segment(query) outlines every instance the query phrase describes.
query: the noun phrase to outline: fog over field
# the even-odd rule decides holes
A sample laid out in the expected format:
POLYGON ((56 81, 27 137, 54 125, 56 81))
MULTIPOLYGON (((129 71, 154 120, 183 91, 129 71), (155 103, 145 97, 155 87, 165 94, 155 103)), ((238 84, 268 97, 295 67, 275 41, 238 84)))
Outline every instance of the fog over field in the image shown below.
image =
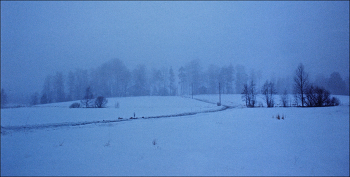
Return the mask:
POLYGON ((100 176, 104 175, 119 176, 191 175, 202 176, 250 176, 254 175, 295 176, 349 176, 349 1, 124 1, 1 1, 1 176, 100 176))
MULTIPOLYGON (((191 61, 198 61, 201 71, 205 72, 213 64, 220 68, 232 65, 235 73, 239 70, 236 66, 243 66, 248 77, 254 71, 260 78, 260 86, 267 80, 292 78, 299 63, 303 63, 312 81, 329 79, 334 72, 349 86, 349 1, 332 2, 328 1, 316 2, 157 2, 126 2, 122 1, 112 2, 21 2, 1 1, 1 87, 7 93, 9 102, 20 102, 29 103, 31 96, 37 92, 41 98, 44 91, 45 79, 49 76, 56 76, 58 71, 63 74, 65 92, 68 92, 68 76, 70 71, 87 70, 89 74, 94 70, 114 59, 119 59, 131 73, 140 65, 144 65, 150 81, 152 70, 168 70, 172 67, 175 77, 176 95, 181 95, 180 89, 179 68, 188 66, 191 61)), ((128 84, 127 91, 131 88, 133 84, 128 84)), ((236 74, 233 80, 233 84, 237 81, 236 74)), ((234 93, 242 92, 232 89, 234 93)), ((203 87, 210 88, 207 84, 203 87)))

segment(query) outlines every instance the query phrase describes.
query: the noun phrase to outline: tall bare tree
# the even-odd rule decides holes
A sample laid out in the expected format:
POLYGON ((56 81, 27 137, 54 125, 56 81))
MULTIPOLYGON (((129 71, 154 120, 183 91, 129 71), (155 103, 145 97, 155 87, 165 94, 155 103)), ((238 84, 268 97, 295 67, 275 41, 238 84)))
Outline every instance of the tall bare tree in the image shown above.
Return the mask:
POLYGON ((302 108, 304 106, 305 102, 305 93, 307 88, 309 84, 308 75, 305 71, 304 66, 301 62, 298 66, 297 70, 295 71, 294 82, 294 93, 297 99, 301 101, 302 108))
POLYGON ((268 108, 269 107, 274 107, 274 95, 277 93, 273 82, 266 81, 262 88, 261 92, 265 95, 265 100, 268 108))
POLYGON ((256 85, 253 80, 251 80, 250 85, 246 84, 243 85, 242 96, 243 101, 245 101, 247 107, 254 107, 256 102, 256 85))

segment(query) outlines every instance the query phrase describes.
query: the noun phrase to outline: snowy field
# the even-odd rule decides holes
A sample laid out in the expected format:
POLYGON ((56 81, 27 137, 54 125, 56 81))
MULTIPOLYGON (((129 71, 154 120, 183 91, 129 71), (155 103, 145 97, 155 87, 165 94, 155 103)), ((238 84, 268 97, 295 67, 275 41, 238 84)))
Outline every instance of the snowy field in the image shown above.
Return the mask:
POLYGON ((206 110, 217 110, 221 108, 209 103, 201 102, 187 98, 177 97, 162 97, 158 96, 150 97, 132 97, 112 98, 108 98, 107 108, 100 109, 90 108, 68 108, 72 103, 80 101, 76 101, 61 103, 56 103, 41 105, 30 107, 5 109, 0 112, 3 118, 1 121, 1 126, 29 126, 39 124, 49 124, 67 122, 98 121, 109 120, 114 120, 119 118, 128 119, 131 117, 138 117, 143 117, 167 115, 171 115, 183 113, 198 112, 206 110), (119 102, 119 108, 116 107, 119 102))
MULTIPOLYGON (((1 175, 48 175, 52 176, 61 175, 177 175, 283 175, 334 175, 349 176, 349 96, 336 96, 341 100, 341 105, 336 107, 316 108, 298 108, 294 107, 286 108, 279 107, 273 108, 245 108, 241 99, 241 95, 222 95, 222 104, 234 107, 222 111, 212 112, 207 112, 224 108, 212 104, 188 98, 176 97, 148 97, 110 98, 108 108, 98 109, 69 109, 68 107, 72 102, 42 105, 34 107, 6 109, 1 109, 1 175), (98 123, 75 126, 68 124, 56 127, 30 128, 44 124, 57 124, 67 122, 76 122, 114 120, 121 116, 129 121, 98 123), (141 117, 165 115, 175 115, 194 112, 198 114, 184 116, 142 119, 141 117), (127 119, 133 116, 134 111, 138 119, 133 120, 127 119), (276 115, 284 116, 284 120, 277 120, 276 115), (19 129, 5 129, 9 127, 23 127, 19 129), (116 102, 121 106, 115 109, 116 102)), ((219 100, 217 95, 196 95, 195 98, 215 103, 219 100)))

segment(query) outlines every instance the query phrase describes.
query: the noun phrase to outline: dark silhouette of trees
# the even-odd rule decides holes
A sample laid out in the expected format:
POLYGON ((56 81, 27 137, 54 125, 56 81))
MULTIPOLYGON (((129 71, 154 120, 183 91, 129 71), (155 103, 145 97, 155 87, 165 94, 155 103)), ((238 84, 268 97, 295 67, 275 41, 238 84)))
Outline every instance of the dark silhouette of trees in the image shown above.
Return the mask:
POLYGON ((62 72, 56 72, 56 74, 54 78, 54 85, 53 89, 54 95, 54 102, 61 102, 65 101, 65 93, 64 82, 64 78, 62 72))
POLYGON ((271 81, 266 81, 261 90, 261 93, 265 96, 265 100, 267 105, 267 107, 274 107, 274 95, 277 93, 274 85, 271 81))
POLYGON ((253 80, 252 79, 249 85, 248 84, 244 84, 243 86, 242 97, 243 101, 245 101, 246 106, 249 107, 254 107, 256 102, 256 88, 255 88, 256 86, 253 80))
POLYGON ((90 86, 86 88, 85 94, 83 98, 83 100, 81 100, 81 104, 87 108, 94 106, 92 105, 93 101, 93 94, 91 90, 91 87, 90 86))
POLYGON ((150 86, 151 90, 150 94, 152 95, 159 96, 176 95, 177 89, 175 83, 175 75, 173 70, 171 66, 169 70, 165 69, 167 68, 157 69, 153 68, 150 80, 150 86))
POLYGON ((65 97, 64 78, 63 74, 60 72, 56 72, 56 75, 54 76, 48 75, 45 79, 42 92, 42 95, 40 99, 40 103, 43 104, 55 102, 61 102, 66 101, 65 97))
POLYGON ((245 101, 245 105, 248 107, 250 106, 250 102, 251 98, 250 97, 248 84, 244 84, 242 94, 241 92, 243 101, 245 101))
POLYGON ((166 70, 165 69, 159 70, 161 69, 153 69, 152 71, 152 75, 150 84, 152 89, 151 95, 161 96, 165 96, 170 94, 169 93, 166 74, 166 70))
POLYGON ((91 86, 98 95, 104 95, 108 97, 119 97, 128 96, 128 88, 130 84, 131 77, 131 73, 120 59, 113 59, 103 64, 99 67, 91 71, 91 86))
POLYGON ((127 90, 130 84, 131 77, 131 73, 130 72, 125 65, 120 59, 113 59, 104 64, 96 69, 94 73, 93 71, 92 78, 92 85, 97 94, 102 95, 104 95, 108 97, 116 97, 127 96, 127 90))
POLYGON ((251 94, 250 98, 251 97, 250 107, 254 107, 256 102, 256 93, 257 95, 256 89, 256 85, 254 81, 255 80, 251 80, 249 88, 250 88, 249 91, 250 96, 251 94))
POLYGON ((98 96, 95 100, 95 107, 98 108, 103 108, 107 106, 105 105, 109 102, 108 101, 105 97, 101 96, 98 96))
POLYGON ((306 105, 309 107, 316 107, 331 106, 335 106, 339 105, 339 101, 337 98, 333 97, 331 99, 330 95, 331 95, 329 91, 323 88, 317 86, 311 85, 306 89, 305 95, 306 93, 306 105))
POLYGON ((193 92, 193 94, 199 94, 199 88, 204 85, 202 85, 202 77, 201 77, 203 74, 201 70, 200 60, 192 60, 187 64, 186 68, 189 80, 187 81, 189 81, 188 85, 191 85, 193 92))
POLYGON ((130 89, 131 94, 134 96, 140 96, 149 95, 150 93, 149 86, 147 80, 146 66, 144 65, 138 65, 133 71, 132 73, 133 83, 132 87, 130 89))
POLYGON ((204 79, 199 60, 193 60, 188 63, 187 63, 185 67, 180 67, 179 71, 179 75, 178 75, 180 82, 179 81, 180 87, 180 93, 181 95, 186 94, 192 94, 192 90, 193 92, 193 94, 198 94, 200 93, 200 89, 203 85, 204 87, 203 80, 204 79))
POLYGON ((297 70, 295 71, 294 82, 294 93, 297 99, 301 101, 301 106, 303 107, 305 104, 305 92, 309 84, 308 75, 305 71, 304 66, 304 65, 300 63, 298 66, 297 70))

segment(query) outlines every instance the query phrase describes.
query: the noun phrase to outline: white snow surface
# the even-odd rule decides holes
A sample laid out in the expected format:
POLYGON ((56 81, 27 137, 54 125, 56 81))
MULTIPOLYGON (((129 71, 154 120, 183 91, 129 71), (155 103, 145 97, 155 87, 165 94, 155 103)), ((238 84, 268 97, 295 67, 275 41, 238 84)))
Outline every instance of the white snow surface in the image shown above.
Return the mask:
MULTIPOLYGON (((1 109, 1 175, 7 176, 18 175, 38 176, 43 175, 55 176, 62 175, 77 176, 98 175, 121 175, 125 176, 134 175, 200 175, 227 175, 232 176, 241 175, 288 175, 299 176, 310 175, 349 176, 349 96, 337 96, 341 101, 341 106, 318 108, 281 107, 269 108, 264 107, 256 108, 245 108, 241 99, 241 95, 222 95, 222 103, 232 108, 216 112, 204 112, 208 110, 218 110, 224 108, 218 106, 193 99, 180 97, 143 97, 109 98, 108 108, 95 109, 79 108, 68 108, 72 102, 49 104, 23 108, 1 109), (40 125, 93 121, 114 120, 121 116, 125 119, 133 117, 134 112, 138 118, 126 121, 98 123, 74 126, 68 123, 64 126, 32 128, 40 125), (147 116, 174 115, 193 112, 198 114, 175 117, 167 117, 144 119, 140 117, 147 116), (283 116, 285 120, 277 120, 277 115, 283 116), (115 108, 116 101, 120 104, 120 108, 115 108), (15 127, 19 129, 10 129, 15 127)), ((214 103, 218 102, 218 95, 195 95, 194 98, 205 100, 214 103)))

